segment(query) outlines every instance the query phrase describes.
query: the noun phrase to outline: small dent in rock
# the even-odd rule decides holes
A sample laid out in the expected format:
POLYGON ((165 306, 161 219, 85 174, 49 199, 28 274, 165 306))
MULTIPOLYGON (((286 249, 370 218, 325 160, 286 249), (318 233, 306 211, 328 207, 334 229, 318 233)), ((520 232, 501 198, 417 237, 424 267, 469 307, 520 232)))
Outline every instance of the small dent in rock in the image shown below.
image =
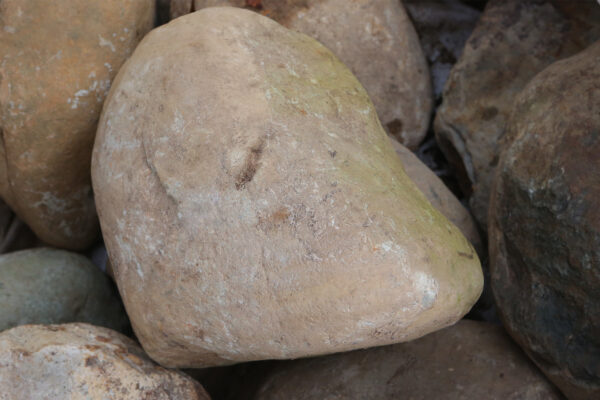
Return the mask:
POLYGON ((251 181, 254 177, 259 166, 259 162, 263 152, 265 142, 264 137, 259 143, 250 148, 250 150, 245 160, 242 168, 236 179, 235 186, 237 190, 245 189, 246 184, 251 181))
POLYGON ((403 124, 401 120, 397 118, 386 124, 386 127, 390 134, 390 135, 395 136, 400 136, 401 132, 402 132, 403 124))

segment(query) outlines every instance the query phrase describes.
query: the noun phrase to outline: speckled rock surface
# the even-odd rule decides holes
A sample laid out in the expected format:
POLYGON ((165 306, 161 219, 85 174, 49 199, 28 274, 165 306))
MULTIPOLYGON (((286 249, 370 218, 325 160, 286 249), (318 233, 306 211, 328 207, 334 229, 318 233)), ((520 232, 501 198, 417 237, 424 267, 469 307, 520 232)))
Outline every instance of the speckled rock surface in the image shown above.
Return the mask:
POLYGON ((153 363, 136 343, 130 339, 109 329, 83 324, 65 324, 61 325, 25 325, 0 333, 0 397, 4 400, 39 399, 102 400, 211 400, 199 384, 181 372, 165 369, 153 363))
POLYGON ((152 27, 154 14, 154 0, 107 1, 63 0, 54 3, 43 0, 3 0, 0 5, 0 137, 0 195, 43 241, 54 246, 72 249, 82 249, 90 245, 97 236, 98 228, 90 181, 90 161, 95 132, 103 101, 116 72, 144 34, 152 27))
MULTIPOLYGON (((367 91, 376 108, 380 120, 385 129, 407 147, 415 149, 424 138, 429 125, 432 106, 432 90, 428 67, 418 37, 400 0, 262 0, 260 12, 289 28, 306 34, 320 41, 342 60, 352 71, 367 91)), ((195 10, 209 6, 222 5, 244 6, 246 0, 194 0, 195 10)))
POLYGON ((574 54, 600 38, 600 6, 593 0, 572 2, 556 0, 491 0, 484 11, 459 60, 453 68, 444 90, 443 102, 436 115, 435 128, 437 141, 449 160, 461 175, 465 193, 472 193, 470 200, 471 211, 478 222, 485 226, 487 216, 492 179, 501 149, 500 143, 514 99, 532 77, 544 68, 557 60, 574 54))
POLYGON ((116 290, 107 277, 85 257, 65 251, 47 248, 40 248, 11 253, 0 256, 0 331, 22 324, 42 324, 76 322, 86 322, 123 331, 128 325, 128 321, 116 290))
POLYGON ((500 313, 509 332, 531 357, 570 399, 600 399, 600 208, 598 202, 600 190, 600 46, 599 41, 584 52, 553 64, 535 77, 519 96, 515 104, 508 131, 512 143, 501 158, 490 210, 490 255, 492 271, 492 285, 500 313))
POLYGON ((410 16, 419 37, 422 48, 428 62, 431 73, 434 96, 436 101, 441 101, 442 91, 451 69, 459 58, 466 42, 472 32, 481 13, 477 10, 464 4, 458 0, 404 0, 405 7, 410 16))
POLYGON ((99 126, 92 163, 93 183, 103 232, 117 282, 136 333, 148 355, 166 366, 199 367, 270 358, 290 358, 328 353, 409 340, 451 324, 467 312, 481 293, 482 273, 476 253, 458 229, 434 209, 406 175, 366 93, 353 75, 333 54, 315 40, 250 11, 225 7, 205 9, 179 18, 149 34, 121 70, 107 100, 99 126))
POLYGON ((556 390, 499 327, 481 322, 464 320, 453 326, 408 343, 382 347, 305 360, 291 361, 278 367, 262 386, 255 398, 257 400, 297 400, 330 399, 393 400, 400 399, 423 400, 439 399, 450 400, 484 399, 495 400, 517 399, 538 400, 558 400, 562 398, 556 390))
POLYGON ((401 160, 407 175, 427 198, 431 204, 449 220, 457 226, 481 256, 484 250, 482 241, 474 221, 469 212, 445 185, 439 177, 432 171, 413 153, 397 141, 392 139, 394 149, 401 160))

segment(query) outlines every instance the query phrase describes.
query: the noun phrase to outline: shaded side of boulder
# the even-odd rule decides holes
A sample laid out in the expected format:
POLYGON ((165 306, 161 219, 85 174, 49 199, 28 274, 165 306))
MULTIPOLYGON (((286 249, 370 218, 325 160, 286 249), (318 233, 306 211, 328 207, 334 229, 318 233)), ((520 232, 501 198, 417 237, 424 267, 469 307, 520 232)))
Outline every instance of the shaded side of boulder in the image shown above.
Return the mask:
POLYGON ((447 400, 480 399, 500 400, 511 399, 544 400, 558 400, 562 397, 504 332, 500 327, 481 322, 463 320, 453 326, 411 342, 317 358, 287 362, 278 366, 266 380, 256 396, 255 400, 277 400, 348 399, 381 400, 411 399, 418 400, 443 399, 447 400))
POLYGON ((504 133, 514 99, 534 75, 555 61, 573 55, 600 38, 600 8, 595 0, 587 0, 574 2, 529 0, 490 0, 487 5, 460 58, 453 68, 444 90, 442 104, 436 115, 435 128, 437 141, 456 171, 462 174, 463 192, 471 195, 470 204, 473 215, 480 224, 486 225, 491 183, 501 150, 500 139, 504 133))
POLYGON ((600 41, 580 54, 553 64, 535 77, 519 96, 514 106, 508 131, 511 143, 501 158, 490 208, 490 252, 493 288, 500 313, 509 332, 556 385, 571 399, 600 398, 600 208, 598 202, 600 193, 600 41))
POLYGON ((484 255, 484 251, 483 244, 476 225, 470 213, 445 185, 441 179, 432 171, 413 153, 394 139, 391 139, 394 149, 402 161, 405 172, 434 207, 460 229, 463 234, 470 242, 480 256, 484 255))

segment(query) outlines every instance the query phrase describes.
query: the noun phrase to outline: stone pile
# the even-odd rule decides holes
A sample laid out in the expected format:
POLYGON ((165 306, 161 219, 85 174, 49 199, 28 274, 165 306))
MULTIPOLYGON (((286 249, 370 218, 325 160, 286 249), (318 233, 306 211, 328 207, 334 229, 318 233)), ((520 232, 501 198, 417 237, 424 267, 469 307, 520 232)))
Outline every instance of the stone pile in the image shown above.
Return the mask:
POLYGON ((0 4, 0 393, 2 399, 304 399, 557 399, 584 400, 600 398, 600 4, 595 1, 525 0, 352 0, 176 0, 82 1, 3 0, 0 4))

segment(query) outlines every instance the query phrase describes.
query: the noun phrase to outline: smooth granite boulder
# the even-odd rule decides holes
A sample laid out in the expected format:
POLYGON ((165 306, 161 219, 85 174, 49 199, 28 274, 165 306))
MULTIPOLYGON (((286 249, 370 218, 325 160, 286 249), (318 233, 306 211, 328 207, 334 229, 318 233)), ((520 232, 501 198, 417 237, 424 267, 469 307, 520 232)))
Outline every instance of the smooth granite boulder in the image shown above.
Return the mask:
POLYGON ((302 357, 410 340, 455 322, 470 309, 482 290, 482 274, 477 254, 457 228, 435 210, 405 174, 367 94, 352 73, 332 53, 314 39, 285 28, 270 19, 240 8, 208 8, 179 18, 148 34, 119 73, 105 104, 95 144, 92 165, 93 182, 103 234, 118 285, 138 339, 151 357, 166 366, 204 367, 252 360, 302 357))

